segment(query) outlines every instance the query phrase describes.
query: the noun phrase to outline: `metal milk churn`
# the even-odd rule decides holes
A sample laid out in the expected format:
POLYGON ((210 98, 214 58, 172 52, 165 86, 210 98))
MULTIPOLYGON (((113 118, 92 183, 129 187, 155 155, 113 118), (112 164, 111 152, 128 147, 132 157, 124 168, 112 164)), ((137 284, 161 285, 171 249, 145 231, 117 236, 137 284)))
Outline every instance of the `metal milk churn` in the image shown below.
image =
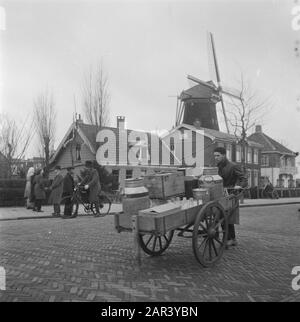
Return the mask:
POLYGON ((218 199, 224 196, 223 180, 218 174, 218 168, 216 167, 206 167, 203 169, 203 173, 199 179, 199 184, 200 188, 203 188, 208 189, 209 193, 209 197, 210 201, 218 199))
POLYGON ((122 201, 123 211, 125 215, 137 215, 139 210, 146 209, 150 207, 150 201, 148 188, 144 187, 143 178, 137 178, 135 179, 125 179, 124 195, 122 201))

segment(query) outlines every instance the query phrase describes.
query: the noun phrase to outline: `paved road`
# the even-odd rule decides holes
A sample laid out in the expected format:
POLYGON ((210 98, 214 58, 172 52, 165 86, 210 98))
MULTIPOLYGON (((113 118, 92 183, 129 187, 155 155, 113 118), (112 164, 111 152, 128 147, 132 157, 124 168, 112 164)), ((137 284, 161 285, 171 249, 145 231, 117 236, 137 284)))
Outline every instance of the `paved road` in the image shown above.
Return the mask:
POLYGON ((245 208, 241 209, 241 224, 238 229, 239 246, 227 251, 218 266, 210 269, 200 268, 192 253, 191 240, 176 237, 164 255, 154 258, 143 255, 141 269, 137 267, 134 258, 132 237, 130 233, 115 233, 113 215, 104 218, 80 217, 72 220, 52 219, 0 221, 0 264, 6 269, 6 291, 0 291, 0 301, 155 301, 166 302, 175 301, 300 301, 300 291, 294 291, 291 287, 292 276, 291 271, 294 266, 300 266, 300 221, 297 204, 273 207, 245 208))

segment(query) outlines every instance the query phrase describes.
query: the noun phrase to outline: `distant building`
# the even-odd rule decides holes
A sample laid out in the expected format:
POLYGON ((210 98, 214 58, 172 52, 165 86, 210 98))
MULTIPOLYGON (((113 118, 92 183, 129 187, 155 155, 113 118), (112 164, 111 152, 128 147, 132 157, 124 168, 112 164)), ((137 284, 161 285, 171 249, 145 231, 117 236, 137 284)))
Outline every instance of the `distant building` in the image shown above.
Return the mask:
POLYGON ((9 163, 6 157, 0 152, 0 176, 1 180, 2 178, 4 179, 9 177, 9 163))
POLYGON ((257 125, 256 128, 255 133, 249 136, 249 139, 258 143, 262 145, 263 147, 261 154, 261 176, 269 178, 272 184, 277 187, 296 187, 295 175, 297 174, 296 159, 298 152, 294 152, 284 146, 263 133, 261 125, 257 125))
POLYGON ((33 158, 25 159, 15 159, 12 161, 11 170, 12 176, 17 177, 25 178, 26 176, 27 171, 32 165, 35 169, 39 169, 44 167, 45 163, 45 159, 42 157, 31 157, 33 158))

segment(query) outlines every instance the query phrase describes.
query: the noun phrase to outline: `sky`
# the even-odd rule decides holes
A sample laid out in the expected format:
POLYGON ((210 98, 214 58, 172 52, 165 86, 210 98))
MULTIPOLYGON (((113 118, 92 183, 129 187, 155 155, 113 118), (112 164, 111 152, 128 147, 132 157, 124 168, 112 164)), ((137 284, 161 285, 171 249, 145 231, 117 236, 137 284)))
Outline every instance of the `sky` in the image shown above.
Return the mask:
MULTIPOLYGON (((249 1, 244 0, 176 1, 157 0, 123 1, 75 1, 71 0, 51 1, 10 1, 0 1, 0 112, 8 114, 20 122, 32 113, 34 100, 40 92, 48 88, 53 92, 57 114, 56 148, 71 124, 75 110, 81 113, 83 79, 90 67, 95 68, 101 61, 109 79, 110 105, 110 126, 116 126, 116 116, 126 116, 127 128, 144 131, 171 129, 175 122, 176 96, 194 84, 187 80, 188 73, 206 81, 213 79, 208 68, 207 31, 213 32, 222 84, 237 89, 239 76, 242 72, 262 98, 271 97, 269 112, 261 121, 265 133, 280 142, 284 142, 293 151, 300 151, 299 129, 300 119, 300 58, 295 55, 295 47, 300 39, 300 31, 297 27, 298 0, 273 0, 249 1)), ((38 153, 34 141, 28 151, 28 158, 38 153)), ((219 106, 217 106, 222 130, 226 131, 219 106)))

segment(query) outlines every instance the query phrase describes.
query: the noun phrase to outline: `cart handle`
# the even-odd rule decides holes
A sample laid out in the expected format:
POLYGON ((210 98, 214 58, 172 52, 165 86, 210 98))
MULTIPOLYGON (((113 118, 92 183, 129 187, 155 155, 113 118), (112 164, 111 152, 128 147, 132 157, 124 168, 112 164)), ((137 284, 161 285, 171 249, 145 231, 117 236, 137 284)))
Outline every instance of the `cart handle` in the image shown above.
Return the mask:
POLYGON ((224 192, 226 197, 227 196, 233 198, 233 197, 240 198, 246 189, 244 188, 239 188, 237 189, 233 187, 224 187, 224 192))

